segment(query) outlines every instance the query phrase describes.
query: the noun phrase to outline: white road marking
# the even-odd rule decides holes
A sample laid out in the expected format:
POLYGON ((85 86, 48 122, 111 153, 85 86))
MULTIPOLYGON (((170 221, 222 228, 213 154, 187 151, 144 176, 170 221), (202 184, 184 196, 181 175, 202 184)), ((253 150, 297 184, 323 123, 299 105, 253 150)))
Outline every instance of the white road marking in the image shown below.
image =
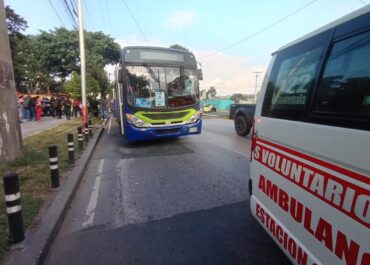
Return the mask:
POLYGON ((110 133, 111 129, 112 117, 110 117, 108 129, 108 133, 110 133))
POLYGON ((98 171, 99 176, 101 174, 102 174, 103 171, 104 159, 102 159, 99 164, 98 171))
POLYGON ((104 159, 101 159, 99 165, 98 170, 98 174, 96 177, 95 181, 91 195, 89 203, 86 210, 86 216, 88 217, 86 221, 82 224, 83 227, 93 224, 95 215, 95 210, 97 205, 99 190, 101 181, 101 177, 100 175, 102 174, 104 162, 104 159))

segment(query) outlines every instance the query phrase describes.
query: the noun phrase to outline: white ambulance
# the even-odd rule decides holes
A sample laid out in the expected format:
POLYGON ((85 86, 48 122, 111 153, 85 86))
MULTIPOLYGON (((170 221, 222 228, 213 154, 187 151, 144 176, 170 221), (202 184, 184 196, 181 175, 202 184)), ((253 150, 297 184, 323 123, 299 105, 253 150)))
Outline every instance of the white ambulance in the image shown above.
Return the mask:
POLYGON ((251 173, 249 188, 251 195, 251 212, 294 264, 307 265, 324 264, 370 265, 370 5, 366 6, 283 47, 274 53, 263 83, 255 114, 252 140, 251 173))

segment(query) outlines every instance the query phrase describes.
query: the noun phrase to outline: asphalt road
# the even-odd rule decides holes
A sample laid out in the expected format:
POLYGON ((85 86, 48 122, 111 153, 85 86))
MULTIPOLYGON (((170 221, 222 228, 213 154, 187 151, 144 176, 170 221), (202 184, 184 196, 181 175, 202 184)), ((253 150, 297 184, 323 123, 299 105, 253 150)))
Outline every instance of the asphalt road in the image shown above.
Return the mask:
POLYGON ((118 128, 115 122, 108 122, 108 127, 99 143, 63 225, 46 258, 45 264, 63 264, 186 265, 289 264, 288 260, 249 213, 249 196, 247 186, 249 171, 249 155, 250 139, 237 136, 234 131, 232 121, 220 119, 204 119, 202 135, 178 139, 124 146, 120 145, 118 128))

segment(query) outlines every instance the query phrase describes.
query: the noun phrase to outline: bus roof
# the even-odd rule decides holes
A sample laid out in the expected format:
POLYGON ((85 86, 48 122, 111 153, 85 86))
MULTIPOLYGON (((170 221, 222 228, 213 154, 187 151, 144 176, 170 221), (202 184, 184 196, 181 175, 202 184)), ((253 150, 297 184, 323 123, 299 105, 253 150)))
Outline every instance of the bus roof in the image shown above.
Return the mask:
POLYGON ((159 47, 145 46, 128 46, 123 48, 121 58, 121 63, 145 63, 152 64, 150 63, 163 64, 168 64, 183 65, 192 67, 196 67, 197 65, 195 57, 192 53, 188 51, 170 48, 159 47))
POLYGON ((370 12, 370 4, 367 4, 367 5, 348 14, 338 19, 331 22, 326 25, 321 27, 314 31, 297 39, 297 40, 291 42, 283 46, 273 53, 273 54, 278 53, 278 52, 296 44, 316 35, 317 35, 330 29, 342 24, 355 18, 370 12))

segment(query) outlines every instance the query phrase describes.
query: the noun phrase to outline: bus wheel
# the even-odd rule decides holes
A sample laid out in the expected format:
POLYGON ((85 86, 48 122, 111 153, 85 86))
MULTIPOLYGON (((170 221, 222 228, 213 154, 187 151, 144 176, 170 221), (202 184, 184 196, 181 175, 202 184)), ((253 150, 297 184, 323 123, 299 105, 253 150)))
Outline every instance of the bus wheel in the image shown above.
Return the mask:
POLYGON ((236 133, 240 136, 245 136, 249 133, 251 129, 247 122, 245 117, 241 115, 240 115, 236 117, 234 121, 235 129, 236 133))

